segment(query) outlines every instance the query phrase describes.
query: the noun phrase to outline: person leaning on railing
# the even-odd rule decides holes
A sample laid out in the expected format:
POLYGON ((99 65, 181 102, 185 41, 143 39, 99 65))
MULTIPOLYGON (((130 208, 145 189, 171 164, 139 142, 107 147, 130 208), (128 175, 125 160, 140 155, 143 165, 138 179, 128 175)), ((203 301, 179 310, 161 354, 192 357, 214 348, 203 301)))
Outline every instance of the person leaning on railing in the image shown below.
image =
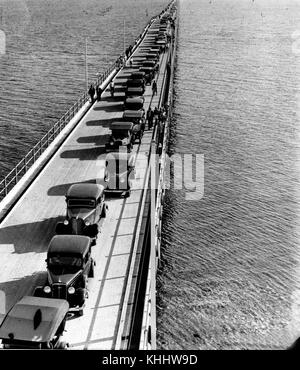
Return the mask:
POLYGON ((94 103, 95 89, 93 85, 94 84, 91 84, 89 89, 88 92, 89 96, 90 95, 92 105, 94 103))

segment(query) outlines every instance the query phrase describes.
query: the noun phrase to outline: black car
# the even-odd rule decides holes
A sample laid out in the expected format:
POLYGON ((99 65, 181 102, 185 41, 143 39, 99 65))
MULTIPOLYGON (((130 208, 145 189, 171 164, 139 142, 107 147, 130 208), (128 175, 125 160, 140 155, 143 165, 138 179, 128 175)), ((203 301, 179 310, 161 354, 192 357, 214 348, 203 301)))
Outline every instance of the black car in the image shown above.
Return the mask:
POLYGON ((127 97, 140 96, 144 94, 145 90, 145 80, 144 78, 142 79, 128 79, 126 85, 125 97, 127 97))
POLYGON ((144 111, 144 102, 145 100, 143 96, 139 97, 126 98, 124 105, 125 110, 140 110, 144 111))
POLYGON ((134 171, 135 155, 127 153, 113 152, 107 155, 105 162, 105 171, 104 180, 106 184, 105 192, 109 193, 118 194, 124 197, 129 197, 131 192, 132 182, 134 178, 134 171))
POLYGON ((115 121, 117 122, 113 122, 110 126, 111 132, 111 134, 105 147, 106 147, 106 151, 111 151, 118 150, 123 147, 127 148, 128 151, 131 151, 132 147, 132 135, 133 123, 129 121, 126 122, 122 121, 115 121))
POLYGON ((147 60, 142 62, 142 65, 138 71, 145 72, 146 78, 146 84, 148 84, 150 85, 152 81, 155 76, 155 73, 158 71, 159 65, 158 63, 152 60, 147 60))
POLYGON ((1 324, 0 329, 0 337, 4 349, 65 349, 69 346, 68 343, 61 341, 65 326, 69 309, 69 305, 67 301, 63 299, 51 299, 29 296, 25 296, 13 306, 6 315, 1 324))
POLYGON ((127 122, 131 122, 134 124, 140 124, 144 126, 145 126, 145 121, 146 121, 145 117, 145 113, 144 110, 125 110, 122 117, 123 121, 127 122))
POLYGON ((61 235, 70 234, 89 236, 95 242, 99 231, 98 228, 98 221, 102 218, 106 217, 106 213, 107 207, 105 203, 104 187, 102 185, 89 183, 80 183, 71 185, 66 194, 66 198, 67 212, 65 221, 62 223, 58 223, 56 227, 56 233, 61 235))
POLYGON ((57 235, 52 238, 49 245, 46 259, 48 276, 46 285, 37 287, 34 292, 34 296, 40 297, 64 299, 68 301, 70 306, 70 310, 77 312, 79 316, 83 316, 83 310, 85 301, 88 296, 87 286, 89 277, 94 277, 94 262, 91 256, 91 248, 92 244, 90 238, 86 236, 72 235, 57 235))

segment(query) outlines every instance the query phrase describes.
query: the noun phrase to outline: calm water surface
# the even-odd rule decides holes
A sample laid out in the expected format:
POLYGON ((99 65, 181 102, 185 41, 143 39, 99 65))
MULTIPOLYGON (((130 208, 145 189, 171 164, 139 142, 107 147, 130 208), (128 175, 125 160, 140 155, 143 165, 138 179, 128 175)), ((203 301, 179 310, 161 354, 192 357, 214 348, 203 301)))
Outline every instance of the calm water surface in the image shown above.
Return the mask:
POLYGON ((292 52, 293 32, 300 29, 300 2, 285 0, 254 1, 242 0, 181 0, 178 58, 175 86, 176 95, 174 124, 170 149, 171 153, 204 153, 205 163, 204 179, 205 185, 204 196, 200 201, 187 202, 183 191, 169 191, 165 208, 163 238, 163 264, 159 275, 158 320, 159 347, 165 349, 284 349, 300 334, 299 277, 299 135, 298 102, 300 57, 292 52))

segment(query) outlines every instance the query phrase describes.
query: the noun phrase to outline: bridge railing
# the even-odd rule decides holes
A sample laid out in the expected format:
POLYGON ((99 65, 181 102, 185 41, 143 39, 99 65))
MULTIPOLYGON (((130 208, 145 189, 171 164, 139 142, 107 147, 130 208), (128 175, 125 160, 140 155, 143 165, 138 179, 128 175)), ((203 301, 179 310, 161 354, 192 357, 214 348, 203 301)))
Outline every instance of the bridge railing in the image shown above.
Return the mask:
MULTIPOLYGON (((165 189, 166 169, 167 165, 166 160, 166 155, 168 144, 170 125, 172 121, 173 90, 173 74, 171 74, 167 102, 169 107, 166 120, 164 126, 162 148, 162 154, 160 160, 158 181, 156 194, 154 223, 155 227, 154 244, 156 259, 156 265, 152 266, 150 257, 149 270, 145 297, 145 301, 139 350, 150 350, 154 348, 151 342, 151 317, 156 314, 156 309, 151 301, 151 289, 156 289, 156 287, 151 286, 151 269, 154 269, 156 275, 160 256, 161 236, 162 224, 163 204, 166 187, 165 189)), ((177 11, 175 11, 176 19, 175 35, 172 41, 173 45, 170 46, 171 56, 170 54, 171 67, 174 72, 176 51, 178 36, 178 18, 177 11)), ((159 106, 163 103, 164 96, 160 97, 159 106)))

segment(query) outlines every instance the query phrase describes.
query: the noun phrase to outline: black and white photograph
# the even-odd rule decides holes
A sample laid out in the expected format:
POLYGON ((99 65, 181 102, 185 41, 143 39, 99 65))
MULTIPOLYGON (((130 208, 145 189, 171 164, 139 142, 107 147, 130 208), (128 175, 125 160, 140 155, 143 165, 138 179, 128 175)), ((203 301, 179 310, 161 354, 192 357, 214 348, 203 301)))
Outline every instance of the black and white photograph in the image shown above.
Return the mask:
POLYGON ((120 367, 186 366, 200 368, 203 354, 213 358, 213 353, 257 353, 283 351, 292 354, 300 347, 300 0, 0 0, 0 353, 13 357, 16 349, 22 354, 34 352, 80 358, 92 355, 95 368, 120 367))

